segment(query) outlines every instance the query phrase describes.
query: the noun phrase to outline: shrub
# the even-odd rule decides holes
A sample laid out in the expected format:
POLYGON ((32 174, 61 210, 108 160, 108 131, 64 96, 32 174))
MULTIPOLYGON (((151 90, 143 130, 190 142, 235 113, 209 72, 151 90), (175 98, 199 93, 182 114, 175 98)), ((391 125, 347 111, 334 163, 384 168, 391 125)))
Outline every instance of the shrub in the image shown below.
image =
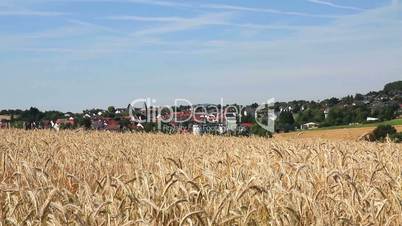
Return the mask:
POLYGON ((64 124, 60 125, 60 129, 66 130, 67 129, 76 129, 76 126, 72 124, 68 123, 66 124, 64 124))
POLYGON ((92 122, 90 118, 82 117, 78 118, 77 117, 77 121, 80 126, 85 128, 86 129, 90 129, 92 124, 92 122))
POLYGON ((397 131, 394 126, 388 125, 379 125, 373 132, 373 137, 375 141, 383 141, 387 136, 391 136, 390 137, 397 133, 397 131))
POLYGON ((398 132, 400 133, 396 133, 390 136, 390 137, 394 142, 398 143, 402 143, 402 132, 398 132))
POLYGON ((251 134, 262 137, 265 137, 272 138, 272 134, 271 132, 266 130, 259 125, 257 124, 256 124, 251 127, 251 134))

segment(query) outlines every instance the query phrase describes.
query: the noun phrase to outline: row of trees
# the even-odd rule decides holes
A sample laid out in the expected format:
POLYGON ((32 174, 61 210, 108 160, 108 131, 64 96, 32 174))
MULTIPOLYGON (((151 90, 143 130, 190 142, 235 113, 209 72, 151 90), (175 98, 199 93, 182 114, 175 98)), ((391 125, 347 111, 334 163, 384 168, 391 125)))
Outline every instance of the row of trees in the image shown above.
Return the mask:
POLYGON ((397 81, 386 84, 383 90, 376 92, 375 90, 364 95, 362 94, 351 95, 341 98, 336 98, 334 97, 317 102, 313 101, 307 101, 303 100, 280 103, 275 103, 275 111, 282 111, 281 115, 278 118, 276 124, 277 130, 284 131, 288 131, 308 122, 315 122, 324 127, 330 126, 345 125, 353 123, 366 123, 368 117, 378 118, 380 122, 393 119, 399 114, 400 105, 402 102, 402 81, 397 81), (324 109, 330 110, 325 117, 324 113, 324 109))
POLYGON ((347 125, 353 123, 366 123, 368 117, 374 117, 379 119, 379 121, 384 121, 393 119, 397 116, 399 108, 400 108, 398 104, 394 102, 390 102, 382 105, 370 108, 366 105, 354 106, 336 106, 330 109, 326 118, 323 110, 319 108, 310 108, 306 110, 297 113, 293 113, 290 111, 285 111, 281 112, 277 119, 276 124, 276 131, 291 131, 298 127, 304 124, 309 122, 313 122, 320 123, 320 126, 323 127, 343 125, 347 125))
POLYGON ((64 125, 61 127, 73 128, 80 127, 91 128, 91 119, 85 118, 83 114, 76 114, 69 112, 65 113, 58 111, 47 111, 43 112, 38 109, 34 107, 32 107, 26 110, 4 110, 0 111, 0 114, 5 115, 11 115, 11 125, 16 128, 22 128, 24 123, 30 124, 35 123, 38 127, 45 121, 54 121, 54 122, 58 119, 62 119, 70 117, 73 117, 76 123, 73 125, 64 125))

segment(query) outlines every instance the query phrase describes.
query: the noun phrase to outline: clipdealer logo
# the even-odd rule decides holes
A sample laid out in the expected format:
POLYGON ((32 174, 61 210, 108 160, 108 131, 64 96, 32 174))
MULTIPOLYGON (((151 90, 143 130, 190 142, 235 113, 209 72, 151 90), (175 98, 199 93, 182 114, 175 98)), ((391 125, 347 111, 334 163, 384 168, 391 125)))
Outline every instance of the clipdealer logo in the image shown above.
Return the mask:
MULTIPOLYGON (((157 99, 146 97, 148 98, 139 98, 132 101, 129 105, 129 115, 132 121, 139 124, 150 123, 158 123, 158 129, 160 129, 162 123, 169 123, 173 122, 178 123, 183 123, 192 121, 196 123, 210 122, 223 123, 226 117, 214 117, 217 115, 226 116, 229 114, 238 116, 237 119, 240 124, 242 122, 242 118, 250 114, 247 110, 245 106, 223 104, 225 103, 222 97, 219 105, 213 104, 197 104, 195 105, 187 99, 183 98, 176 98, 173 105, 169 105, 157 106, 157 99), (173 106, 189 106, 191 109, 186 111, 186 115, 178 118, 173 106), (202 120, 194 116, 199 113, 203 113, 208 116, 202 120), (208 112, 214 112, 215 114, 208 115, 208 112)), ((274 108, 275 99, 271 98, 264 102, 259 104, 255 109, 252 115, 253 115, 255 123, 267 131, 273 132, 275 127, 275 120, 276 118, 274 108)))

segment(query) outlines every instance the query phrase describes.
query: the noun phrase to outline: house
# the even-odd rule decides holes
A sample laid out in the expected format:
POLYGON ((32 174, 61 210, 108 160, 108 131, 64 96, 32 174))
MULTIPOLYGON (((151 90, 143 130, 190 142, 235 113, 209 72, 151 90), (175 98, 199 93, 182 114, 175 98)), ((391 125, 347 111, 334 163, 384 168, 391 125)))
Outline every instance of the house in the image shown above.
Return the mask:
POLYGON ((192 130, 194 135, 201 135, 201 129, 199 125, 195 124, 195 126, 194 124, 192 130))
POLYGON ((0 129, 8 128, 8 123, 0 121, 0 129))
POLYGON ((255 118, 256 114, 256 112, 257 108, 253 106, 246 106, 243 110, 243 115, 245 116, 249 116, 253 118, 255 118))
POLYGON ((244 123, 239 124, 243 127, 250 128, 255 124, 251 123, 244 122, 244 123))
POLYGON ((379 118, 371 117, 367 117, 367 122, 375 122, 379 121, 379 118))
POLYGON ((93 119, 91 125, 93 129, 98 130, 120 130, 120 125, 119 121, 116 120, 108 117, 98 117, 93 119))
POLYGON ((191 121, 198 123, 205 123, 207 122, 207 118, 208 114, 204 113, 202 113, 196 112, 198 113, 194 113, 192 116, 192 120, 191 121))
POLYGON ((92 119, 91 125, 92 129, 97 130, 101 130, 105 128, 105 125, 103 121, 101 120, 103 119, 97 118, 96 119, 92 119))
POLYGON ((318 128, 319 124, 318 123, 310 122, 311 123, 306 123, 302 125, 301 124, 301 129, 304 130, 306 130, 318 128))
POLYGON ((228 131, 236 131, 237 127, 237 118, 235 113, 227 113, 225 116, 225 125, 228 131))
POLYGON ((163 115, 162 117, 164 120, 168 120, 171 119, 175 122, 179 123, 186 122, 192 119, 192 115, 191 112, 187 111, 182 111, 184 112, 174 112, 170 114, 163 115))
POLYGON ((0 128, 9 128, 10 126, 11 116, 5 115, 0 115, 0 128))
POLYGON ((11 115, 0 115, 0 121, 4 122, 8 121, 11 121, 12 117, 11 115))
POLYGON ((49 120, 42 120, 41 123, 43 129, 51 129, 52 128, 51 121, 49 120))
POLYGON ((74 118, 72 117, 68 117, 70 118, 62 119, 58 119, 56 120, 56 124, 61 125, 65 125, 74 126, 76 123, 74 118))
POLYGON ((120 129, 120 125, 118 121, 110 118, 106 118, 108 119, 105 119, 105 129, 108 130, 118 130, 120 129))
POLYGON ((326 108, 324 111, 325 120, 326 118, 327 120, 330 110, 330 108, 326 108))

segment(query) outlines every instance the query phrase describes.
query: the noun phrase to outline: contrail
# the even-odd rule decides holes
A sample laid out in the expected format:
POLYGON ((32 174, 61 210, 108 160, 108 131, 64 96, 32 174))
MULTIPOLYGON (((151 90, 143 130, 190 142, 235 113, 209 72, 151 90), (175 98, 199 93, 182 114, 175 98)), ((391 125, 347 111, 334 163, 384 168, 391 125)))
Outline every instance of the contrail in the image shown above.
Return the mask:
MULTIPOLYGON (((317 4, 324 5, 335 8, 345 9, 359 11, 363 11, 364 9, 356 7, 350 6, 339 5, 334 3, 320 0, 306 0, 309 2, 317 4)), ((397 1, 399 0, 395 0, 393 1, 397 1)))

